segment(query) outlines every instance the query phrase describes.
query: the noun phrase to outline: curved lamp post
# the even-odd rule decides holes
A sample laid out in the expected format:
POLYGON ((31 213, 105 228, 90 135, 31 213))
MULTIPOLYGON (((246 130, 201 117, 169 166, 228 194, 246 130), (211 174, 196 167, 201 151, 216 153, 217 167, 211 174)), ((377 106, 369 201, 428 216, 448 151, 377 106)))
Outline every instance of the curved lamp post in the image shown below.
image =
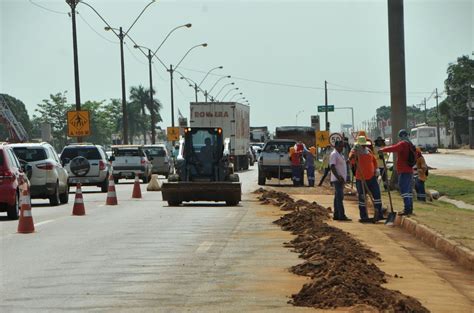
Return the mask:
MULTIPOLYGON (((149 66, 149 81, 150 85, 149 90, 150 104, 151 126, 151 140, 152 144, 155 144, 156 130, 155 131, 156 119, 156 114, 153 106, 154 106, 153 94, 154 94, 153 88, 152 71, 152 59, 170 36, 176 30, 184 27, 188 28, 192 27, 192 23, 186 23, 188 24, 181 25, 174 28, 168 33, 164 39, 153 53, 151 49, 141 45, 135 43, 134 48, 138 49, 147 57, 149 66), (142 50, 147 50, 148 53, 146 53, 142 50)), ((145 138, 145 145, 146 143, 146 136, 145 138)))
POLYGON ((122 109, 123 131, 123 143, 128 145, 128 124, 126 96, 125 75, 124 60, 124 56, 123 49, 125 35, 129 37, 128 34, 133 27, 149 6, 155 2, 155 0, 153 0, 145 6, 137 17, 133 22, 129 28, 124 32, 122 27, 116 28, 111 27, 109 23, 99 14, 97 10, 87 3, 83 1, 76 0, 69 0, 68 4, 73 1, 77 4, 79 3, 87 6, 93 10, 106 25, 105 30, 107 31, 111 30, 119 39, 120 43, 121 72, 122 96, 122 109))
MULTIPOLYGON (((218 79, 210 89, 210 90, 205 92, 205 95, 206 101, 207 103, 207 98, 208 96, 219 82, 224 79, 227 78, 231 78, 231 77, 229 74, 228 76, 224 76, 218 79)), ((214 97, 210 97, 213 99, 214 99, 214 97)))
POLYGON ((235 82, 231 82, 231 83, 226 84, 222 86, 220 90, 216 95, 214 98, 214 99, 218 99, 217 98, 221 92, 225 89, 225 87, 233 85, 235 85, 235 82))
POLYGON ((232 97, 230 97, 229 101, 231 101, 236 97, 243 95, 243 93, 241 92, 239 93, 234 94, 232 97))
POLYGON ((233 88, 229 90, 228 91, 222 98, 221 101, 222 102, 231 91, 235 90, 239 90, 239 87, 235 87, 237 88, 233 88))

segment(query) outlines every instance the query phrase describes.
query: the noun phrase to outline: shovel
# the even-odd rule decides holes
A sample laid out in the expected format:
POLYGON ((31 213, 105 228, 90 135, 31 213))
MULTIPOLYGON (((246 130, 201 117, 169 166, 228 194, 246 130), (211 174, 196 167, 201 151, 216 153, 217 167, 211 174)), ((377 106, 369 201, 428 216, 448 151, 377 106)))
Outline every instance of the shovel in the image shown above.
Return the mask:
MULTIPOLYGON (((389 213, 385 222, 386 225, 391 226, 393 225, 396 218, 396 214, 393 209, 392 199, 391 197, 390 186, 388 180, 388 175, 385 175, 386 179, 387 188, 389 199, 391 212, 389 213)), ((389 173, 388 172, 386 164, 385 157, 382 157, 384 168, 385 173, 389 173)))

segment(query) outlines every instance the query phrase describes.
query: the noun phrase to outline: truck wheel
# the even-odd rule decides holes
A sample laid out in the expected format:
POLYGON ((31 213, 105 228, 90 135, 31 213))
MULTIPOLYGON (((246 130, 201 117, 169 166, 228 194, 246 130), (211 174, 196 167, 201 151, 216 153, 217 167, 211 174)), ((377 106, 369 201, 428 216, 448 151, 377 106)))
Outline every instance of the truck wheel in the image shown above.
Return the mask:
POLYGON ((107 177, 101 185, 101 192, 106 193, 104 192, 108 192, 108 189, 109 181, 107 177))
POLYGON ((226 201, 226 205, 229 206, 234 206, 238 205, 239 201, 233 200, 228 200, 230 201, 226 201))
POLYGON ((168 206, 178 206, 183 202, 179 201, 173 201, 169 200, 168 202, 168 206))
POLYGON ((265 185, 266 181, 266 177, 261 175, 259 171, 258 178, 258 185, 263 185, 261 186, 265 185))
POLYGON ((114 178, 114 184, 118 184, 119 183, 119 179, 118 178, 114 178))

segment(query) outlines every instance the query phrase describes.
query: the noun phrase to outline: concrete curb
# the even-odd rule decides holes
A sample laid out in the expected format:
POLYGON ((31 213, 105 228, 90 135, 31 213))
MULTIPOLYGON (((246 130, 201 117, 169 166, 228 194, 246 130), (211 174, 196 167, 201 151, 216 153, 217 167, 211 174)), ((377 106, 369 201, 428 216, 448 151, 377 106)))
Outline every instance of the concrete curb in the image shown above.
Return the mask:
POLYGON ((397 216, 394 224, 400 227, 430 246, 441 252, 460 264, 467 269, 473 271, 474 269, 474 251, 467 248, 452 240, 447 239, 443 235, 428 227, 419 223, 413 219, 403 216, 397 216))

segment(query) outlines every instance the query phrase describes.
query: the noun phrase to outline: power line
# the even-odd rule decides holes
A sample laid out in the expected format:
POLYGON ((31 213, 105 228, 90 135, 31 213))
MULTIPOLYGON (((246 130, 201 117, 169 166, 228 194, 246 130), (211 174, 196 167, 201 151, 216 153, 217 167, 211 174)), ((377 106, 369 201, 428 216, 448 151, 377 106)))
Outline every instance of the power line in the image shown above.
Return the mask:
POLYGON ((124 45, 131 54, 136 61, 141 64, 145 65, 148 64, 144 62, 138 59, 138 58, 134 53, 129 47, 126 43, 125 41, 124 44, 124 45))
POLYGON ((158 70, 157 68, 156 70, 155 63, 152 63, 153 70, 155 71, 155 72, 159 77, 162 81, 167 82, 169 81, 169 79, 165 79, 158 70))
POLYGON ((38 7, 44 10, 48 11, 52 13, 64 15, 68 15, 70 13, 66 12, 63 12, 51 9, 48 8, 37 3, 32 1, 33 0, 29 0, 29 2, 33 5, 38 7))
POLYGON ((94 29, 86 20, 80 13, 76 11, 83 22, 95 33, 100 37, 105 40, 111 43, 115 44, 119 44, 119 42, 113 41, 107 38, 94 29))

